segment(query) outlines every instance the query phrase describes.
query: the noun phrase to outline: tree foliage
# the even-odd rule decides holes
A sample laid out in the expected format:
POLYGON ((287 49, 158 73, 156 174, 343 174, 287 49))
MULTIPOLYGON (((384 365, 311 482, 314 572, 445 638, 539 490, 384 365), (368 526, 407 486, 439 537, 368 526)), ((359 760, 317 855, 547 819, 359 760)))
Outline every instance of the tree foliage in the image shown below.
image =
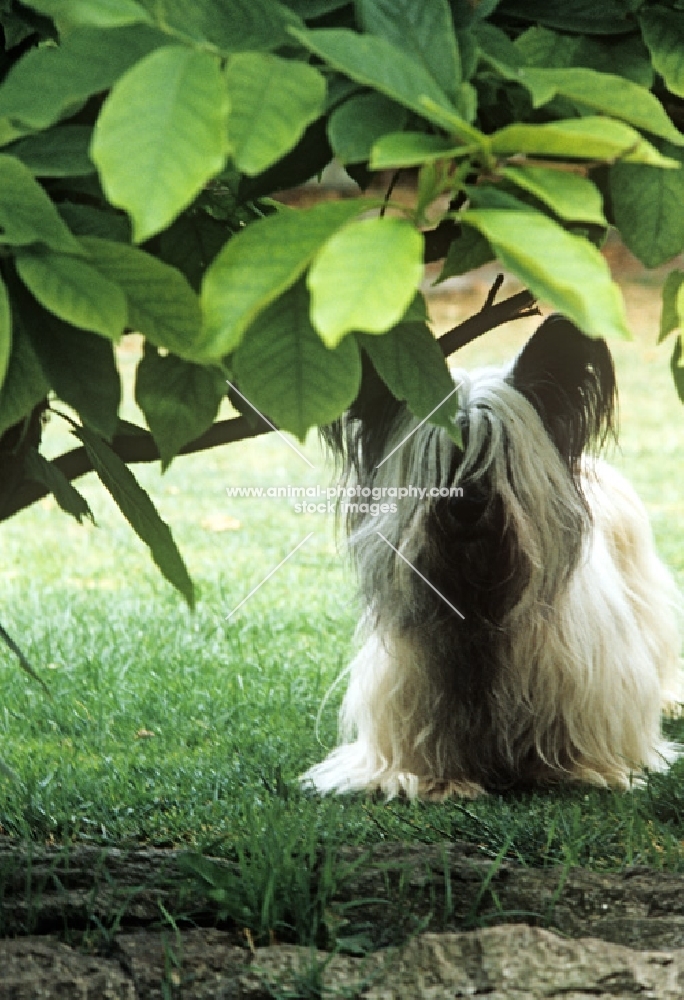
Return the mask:
MULTIPOLYGON (((442 279, 496 258, 532 292, 591 335, 628 336, 624 305, 599 249, 611 227, 646 267, 659 267, 684 249, 684 5, 683 0, 353 0, 0 0, 4 46, 0 73, 0 517, 6 517, 50 489, 63 509, 80 519, 88 508, 70 480, 94 467, 166 577, 193 603, 192 585, 169 532, 126 465, 158 454, 165 468, 179 453, 260 431, 251 416, 214 424, 229 380, 276 424, 302 438, 310 427, 330 422, 354 401, 367 365, 417 414, 450 424, 440 405, 452 383, 429 329, 420 287, 425 261, 445 257, 442 279), (335 158, 358 184, 357 195, 293 210, 272 197, 319 174, 335 158), (120 383, 113 346, 130 330, 145 337, 134 390, 149 429, 127 425, 119 419, 120 383), (49 463, 40 453, 42 418, 62 401, 83 448, 49 463), (378 171, 416 172, 413 203, 368 193, 378 171)), ((679 330, 684 314, 684 277, 675 270, 665 285, 662 337, 679 330)), ((681 343, 678 336, 671 368, 682 395, 681 343)))

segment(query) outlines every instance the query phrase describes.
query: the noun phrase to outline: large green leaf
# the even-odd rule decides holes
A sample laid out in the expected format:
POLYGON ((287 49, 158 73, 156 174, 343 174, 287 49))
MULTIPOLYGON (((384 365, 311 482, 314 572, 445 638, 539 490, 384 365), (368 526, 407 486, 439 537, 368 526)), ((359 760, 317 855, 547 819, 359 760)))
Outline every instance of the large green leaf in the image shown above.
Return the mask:
POLYGON ((122 73, 165 40, 161 33, 144 25, 135 25, 105 31, 84 27, 69 32, 57 47, 45 44, 31 50, 14 65, 0 87, 0 119, 18 122, 35 129, 42 129, 52 124, 91 95, 108 89, 122 73))
POLYGON ((582 118, 562 120, 541 124, 516 123, 502 128, 491 137, 491 147, 494 154, 511 155, 522 153, 543 157, 548 156, 594 160, 595 159, 612 161, 619 158, 626 162, 642 163, 673 168, 677 167, 677 162, 664 157, 635 130, 628 125, 599 116, 589 116, 582 118))
POLYGON ((388 132, 395 130, 400 131, 405 124, 408 112, 405 108, 378 92, 366 92, 354 95, 334 110, 328 121, 328 134, 335 157, 343 163, 356 163, 368 160, 374 143, 388 132))
POLYGON ((34 296, 46 309, 71 325, 98 333, 112 340, 118 340, 127 324, 128 313, 125 293, 118 285, 108 280, 91 265, 81 259, 54 253, 27 250, 16 257, 16 265, 19 276, 34 296))
POLYGON ((4 282, 0 275, 0 392, 6 376, 10 360, 12 339, 12 316, 10 302, 8 292, 4 282))
MULTIPOLYGON (((561 218, 567 220, 579 220, 602 226, 608 225, 603 213, 602 198, 597 187, 588 179, 580 175, 566 171, 534 166, 522 165, 504 168, 501 173, 506 180, 527 191, 546 204, 561 218)), ((659 171, 665 175, 675 171, 659 171)))
POLYGON ((480 267, 494 259, 494 254, 487 240, 475 229, 466 226, 461 228, 459 236, 453 240, 450 246, 441 272, 436 283, 446 280, 453 276, 461 275, 480 267))
POLYGON ((648 267, 656 267, 664 263, 684 249, 684 169, 674 170, 665 170, 643 165, 617 163, 610 170, 610 198, 615 223, 629 249, 648 267))
POLYGON ((218 60, 209 54, 177 46, 166 46, 143 59, 117 82, 104 105, 95 128, 91 154, 98 168, 106 195, 111 202, 131 214, 136 242, 144 240, 165 227, 190 203, 210 178, 223 168, 227 150, 226 126, 228 111, 228 99, 218 60))
POLYGON ((625 77, 648 89, 652 87, 654 75, 648 50, 639 35, 629 35, 623 38, 611 38, 606 41, 580 34, 559 33, 536 24, 515 39, 515 47, 529 66, 563 68, 580 66, 625 77))
POLYGON ((682 335, 680 334, 675 341, 673 352, 671 359, 670 366, 675 386, 680 402, 684 403, 684 354, 682 346, 682 335))
POLYGON ((460 436, 453 419, 458 409, 458 397, 455 384, 450 374, 442 351, 427 325, 419 322, 403 322, 382 337, 359 335, 359 341, 370 357, 376 370, 396 398, 407 402, 412 412, 420 420, 430 417, 430 421, 444 427, 460 442, 460 436))
POLYGON ((185 277, 175 268, 139 249, 125 244, 91 237, 83 237, 81 241, 89 254, 89 262, 106 279, 122 289, 128 301, 128 326, 143 334, 154 344, 184 356, 192 357, 195 352, 201 326, 201 314, 198 299, 185 277))
POLYGON ((258 174, 277 161, 297 144, 307 125, 318 117, 324 105, 326 89, 324 78, 315 68, 293 60, 288 60, 266 53, 237 53, 229 59, 225 74, 230 106, 228 121, 228 135, 234 161, 240 171, 251 176, 258 174))
POLYGON ((457 98, 458 86, 462 78, 460 56, 450 8, 447 0, 432 0, 428 3, 417 3, 413 0, 358 0, 356 5, 365 31, 384 38, 390 41, 423 67, 428 74, 433 77, 444 93, 453 99, 457 98))
POLYGON ((23 325, 28 334, 46 379, 59 398, 76 410, 81 419, 106 439, 111 439, 116 431, 121 393, 121 385, 111 342, 84 330, 78 330, 62 321, 39 305, 27 294, 19 290, 17 295, 23 325))
POLYGON ((663 78, 668 89, 680 97, 684 97, 684 10, 669 10, 661 5, 644 6, 639 15, 643 37, 650 51, 654 68, 663 78))
POLYGON ((101 238, 129 244, 131 235, 130 223, 124 213, 118 211, 103 203, 103 207, 99 208, 92 205, 86 205, 69 202, 61 202, 58 207, 60 214, 74 234, 80 238, 84 236, 97 236, 101 238))
POLYGON ((218 360, 236 348, 245 331, 256 315, 300 277, 317 251, 338 228, 373 205, 369 200, 353 199, 348 201, 322 203, 306 210, 286 210, 252 224, 230 240, 206 272, 201 293, 204 321, 202 353, 195 356, 197 360, 218 360))
POLYGON ((631 13, 639 4, 640 0, 603 0, 599 3, 594 0, 505 0, 498 7, 500 12, 506 16, 528 22, 537 22, 551 27, 574 32, 583 32, 590 35, 617 35, 635 30, 631 13))
POLYGON ((0 155, 0 242, 18 246, 34 243, 42 243, 54 250, 82 255, 81 247, 60 216, 53 203, 27 167, 14 156, 0 155))
POLYGON ((427 119, 468 137, 479 135, 458 112, 447 96, 427 70, 404 51, 385 38, 359 34, 345 29, 322 29, 311 31, 291 29, 291 33, 307 48, 335 69, 361 84, 375 89, 427 119))
POLYGON ((668 274, 663 286, 662 295, 662 308, 658 343, 662 342, 672 331, 680 327, 684 318, 684 302, 679 303, 679 294, 684 282, 684 271, 674 270, 668 274))
POLYGON ((235 368, 240 388, 252 404, 282 428, 291 431, 302 440, 311 426, 327 424, 337 417, 354 401, 360 385, 361 367, 358 348, 353 338, 346 338, 335 350, 329 350, 311 326, 309 315, 309 298, 303 282, 299 282, 269 306, 249 329, 235 355, 235 368))
POLYGON ((217 49, 224 54, 241 51, 270 50, 287 46, 291 41, 287 32, 290 26, 302 26, 302 20, 285 5, 273 0, 194 0, 190 3, 186 0, 141 0, 144 6, 167 26, 174 37, 198 43, 197 48, 217 49))
POLYGON ((216 369, 192 364, 172 354, 161 356, 154 347, 146 344, 144 355, 137 368, 135 391, 135 399, 142 411, 160 452, 162 469, 166 468, 184 445, 198 437, 212 425, 227 388, 224 376, 216 369))
POLYGON ((199 290, 204 273, 232 234, 227 224, 212 217, 202 210, 197 210, 184 213, 159 236, 159 255, 161 259, 183 273, 194 290, 199 290))
POLYGON ((49 387, 29 339, 20 326, 14 325, 10 357, 4 382, 0 390, 0 436, 9 428, 28 415, 37 404, 47 396, 49 387))
POLYGON ((34 175, 42 177, 58 177, 81 176, 96 172, 88 153, 93 131, 89 126, 79 125, 60 125, 37 134, 25 137, 7 148, 7 152, 22 162, 34 175))
POLYGON ((477 25, 474 32, 477 44, 479 57, 482 61, 495 69, 505 78, 515 80, 519 75, 518 71, 526 63, 519 50, 502 30, 489 22, 484 21, 477 25))
POLYGON ((194 587, 167 524, 163 521, 146 492, 142 488, 126 465, 105 442, 84 425, 73 431, 84 445, 96 473, 136 533, 150 549, 154 561, 166 579, 179 590, 190 606, 194 606, 194 587))
POLYGON ((376 141, 371 151, 370 166, 372 170, 382 170, 391 168, 420 166, 441 159, 447 159, 467 155, 472 152, 474 147, 465 145, 455 146, 452 140, 438 135, 414 132, 388 132, 376 141))
POLYGON ((408 222, 398 218, 374 218, 349 223, 332 236, 324 245, 314 260, 307 277, 307 282, 312 298, 312 323, 326 344, 332 348, 348 333, 356 330, 376 334, 385 332, 399 321, 412 301, 423 274, 423 236, 408 222))
POLYGON ((621 294, 611 279, 607 263, 596 248, 584 238, 569 234, 549 218, 538 212, 483 209, 463 212, 462 221, 478 229, 491 245, 504 267, 516 275, 536 297, 550 304, 591 336, 630 336, 621 294))
POLYGON ((81 524, 86 516, 94 523, 94 517, 86 500, 75 488, 58 467, 46 459, 36 449, 31 447, 27 451, 24 461, 24 474, 30 479, 46 487, 53 495, 57 503, 62 510, 72 516, 81 524))
POLYGON ((151 17, 145 9, 134 0, 27 0, 27 5, 38 11, 51 17, 59 26, 86 25, 99 28, 109 28, 142 23, 151 23, 151 17))
POLYGON ((544 69, 527 67, 520 69, 518 75, 520 82, 529 89, 536 107, 543 105, 559 95, 567 98, 584 108, 591 109, 611 116, 678 145, 684 145, 684 135, 677 130, 656 97, 644 88, 620 76, 577 67, 562 69, 544 69))

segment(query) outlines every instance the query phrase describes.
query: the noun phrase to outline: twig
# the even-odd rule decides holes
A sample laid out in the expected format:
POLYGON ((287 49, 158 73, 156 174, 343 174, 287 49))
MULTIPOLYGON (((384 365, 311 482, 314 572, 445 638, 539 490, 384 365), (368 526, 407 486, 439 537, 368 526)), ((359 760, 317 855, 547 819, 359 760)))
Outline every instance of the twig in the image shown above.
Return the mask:
POLYGON ((384 217, 392 194, 401 174, 401 170, 396 170, 391 179, 384 197, 383 203, 380 212, 380 217, 384 217))
POLYGON ((500 273, 495 280, 480 311, 440 337, 438 341, 446 358, 480 336, 505 323, 522 318, 541 314, 530 291, 524 290, 499 303, 493 304, 504 279, 500 273))

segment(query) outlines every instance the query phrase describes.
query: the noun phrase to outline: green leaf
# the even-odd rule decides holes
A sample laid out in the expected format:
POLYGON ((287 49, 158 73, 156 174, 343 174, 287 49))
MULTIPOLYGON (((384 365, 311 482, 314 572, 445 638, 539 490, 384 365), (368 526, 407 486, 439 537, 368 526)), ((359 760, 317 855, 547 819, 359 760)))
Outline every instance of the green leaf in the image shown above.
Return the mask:
POLYGON ((460 115, 431 75, 404 51, 384 38, 360 34, 344 29, 322 29, 311 31, 291 29, 291 34, 308 49, 335 69, 361 84, 375 89, 427 119, 443 126, 445 119, 458 134, 463 133, 470 137, 476 132, 460 115))
POLYGON ((568 98, 582 107, 609 115, 665 139, 677 145, 684 145, 684 136, 674 126, 657 98, 644 88, 620 76, 577 67, 562 69, 542 69, 529 67, 520 69, 518 76, 521 83, 530 90, 535 108, 544 105, 558 95, 568 98))
POLYGON ((491 245, 504 267, 519 277, 536 297, 547 302, 570 319, 588 335, 630 337, 623 302, 618 288, 612 282, 606 261, 595 247, 585 239, 568 233, 550 219, 539 212, 482 209, 464 212, 461 221, 478 229, 491 245))
POLYGON ((420 420, 430 417, 432 422, 445 427, 461 444, 459 431, 453 420, 458 410, 458 395, 442 351, 427 325, 419 322, 402 322, 380 338, 359 334, 359 341, 370 357, 376 370, 395 397, 406 402, 414 415, 420 420))
POLYGON ((368 161, 374 143, 388 132, 402 129, 407 119, 406 109, 378 92, 368 92, 354 95, 334 110, 328 121, 328 134, 334 154, 343 163, 355 163, 368 161))
POLYGON ((17 297, 23 326, 28 334, 46 379, 59 398, 74 409, 85 423, 106 439, 111 439, 116 432, 121 394, 121 385, 111 341, 68 325, 40 306, 26 293, 18 288, 17 297))
POLYGON ((86 500, 75 488, 60 469, 52 462, 45 459, 35 448, 31 447, 27 450, 24 460, 24 471, 27 478, 39 483, 50 491, 61 509, 72 516, 81 524, 84 517, 88 517, 94 524, 94 517, 86 500))
POLYGON ((518 123, 504 127, 491 137, 491 147, 494 154, 511 155, 522 153, 538 156, 552 156, 594 160, 598 159, 612 161, 619 158, 626 162, 641 163, 665 167, 677 167, 676 162, 663 156, 636 131, 628 125, 599 116, 589 116, 583 118, 562 120, 538 125, 518 123))
POLYGON ((8 429, 30 413, 37 404, 47 396, 49 388, 29 339, 20 326, 15 326, 13 330, 12 344, 9 362, 4 382, 0 391, 0 437, 8 429))
POLYGON ((89 262, 107 280, 123 290, 128 301, 128 326, 142 334, 156 346, 165 348, 182 356, 194 357, 201 328, 201 314, 198 299, 187 280, 179 271, 138 248, 93 237, 83 237, 81 241, 89 254, 89 262))
POLYGON ((236 348, 245 331, 257 314, 288 288, 292 286, 303 273, 318 250, 334 232, 351 219, 374 205, 370 200, 354 200, 322 203, 306 210, 286 210, 252 224, 229 241, 206 272, 201 292, 204 321, 202 353, 195 356, 197 360, 218 360, 236 348))
POLYGON ((145 6, 155 16, 162 15, 164 23, 172 36, 201 44, 192 47, 216 48, 223 54, 242 51, 271 50, 291 45, 288 28, 292 26, 302 26, 302 20, 284 5, 273 0, 232 0, 225 2, 213 0, 160 0, 143 0, 145 6))
POLYGON ((462 275, 494 260, 494 254, 487 240, 475 229, 466 226, 461 228, 461 233, 450 245, 442 270, 435 284, 443 281, 453 276, 462 275))
POLYGON ((371 170, 381 170, 400 167, 413 167, 443 159, 448 159, 472 153, 474 147, 465 145, 457 146, 450 139, 440 136, 414 132, 387 133, 375 142, 371 152, 370 166, 371 170))
POLYGON ((480 59, 495 69, 505 78, 516 79, 518 75, 518 70, 526 63, 518 48, 501 29, 488 22, 484 21, 476 26, 475 33, 480 59))
POLYGON ((24 252, 16 258, 16 267, 21 279, 37 300, 49 311, 74 326, 95 332, 115 341, 119 339, 127 323, 128 312, 125 294, 119 287, 106 279, 92 266, 80 259, 50 252, 29 251, 24 252))
POLYGON ((413 0, 357 0, 356 5, 364 30, 369 33, 386 39, 402 50, 434 79, 445 94, 456 99, 458 86, 462 79, 460 56, 450 8, 447 0, 432 0, 428 3, 417 3, 413 0))
POLYGON ((424 295, 419 291, 414 297, 411 303, 402 318, 401 323, 427 323, 429 318, 426 300, 424 295))
POLYGON ((80 125, 61 125, 34 135, 28 136, 12 144, 6 151, 20 161, 35 175, 41 177, 61 177, 89 175, 95 172, 95 167, 90 158, 88 152, 93 130, 88 126, 80 125))
POLYGON ((309 298, 303 282, 299 282, 265 310, 248 330, 235 355, 234 363, 240 389, 254 405, 280 427, 293 433, 302 441, 311 426, 328 424, 346 410, 358 394, 361 376, 361 366, 358 348, 353 338, 347 338, 335 350, 328 350, 314 330, 309 319, 309 298))
POLYGON ((682 345, 682 338, 681 333, 676 339, 670 364, 673 379, 678 396, 681 402, 684 403, 684 369, 682 345))
POLYGON ((326 85, 323 76, 315 69, 307 64, 281 58, 267 53, 248 52, 236 54, 230 58, 225 72, 230 108, 228 119, 228 135, 234 161, 240 171, 251 176, 258 174, 277 161, 297 144, 307 126, 320 115, 325 101, 326 85))
POLYGON ((580 34, 562 34, 537 25, 526 31, 515 40, 515 47, 528 65, 545 68, 564 68, 580 66, 625 77, 649 90, 652 86, 654 75, 648 51, 639 35, 630 35, 623 38, 611 38, 608 42, 580 34))
POLYGON ((28 6, 52 18, 59 25, 86 25, 99 28, 109 28, 142 23, 151 23, 150 15, 134 0, 26 0, 28 6))
POLYGON ((0 242, 12 245, 21 246, 33 243, 42 243, 54 250, 69 253, 82 254, 82 249, 62 219, 53 203, 27 167, 14 157, 0 154, 0 242))
POLYGON ((681 317, 684 312, 679 303, 679 293, 684 281, 684 271, 674 270, 668 274, 663 287, 662 296, 662 308, 658 343, 662 342, 672 331, 679 328, 682 321, 681 317))
POLYGON ((10 302, 6 286, 0 275, 0 392, 8 370, 11 353, 12 337, 12 318, 10 302))
POLYGON ((556 0, 552 3, 547 0, 506 0, 498 6, 498 13, 517 19, 539 23, 564 30, 594 34, 618 35, 625 32, 631 32, 635 28, 630 12, 640 3, 627 2, 623 0, 601 0, 600 4, 592 0, 556 0))
POLYGON ((128 244, 130 242, 131 230, 127 216, 103 203, 103 208, 97 208, 91 205, 76 204, 71 202, 61 202, 58 207, 59 213, 74 234, 79 237, 88 236, 94 236, 128 244))
POLYGON ((139 537, 150 548, 153 560, 167 580, 183 595, 190 607, 194 607, 194 587, 168 526, 161 518, 149 497, 123 462, 107 444, 84 425, 73 431, 84 445, 95 472, 139 537))
POLYGON ((640 11, 639 18, 644 40, 650 51, 654 68, 664 79, 667 89, 680 97, 684 97, 684 12, 671 10, 659 5, 645 7, 640 11))
POLYGON ((212 425, 227 388, 224 376, 216 369, 191 364, 172 354, 161 356, 156 349, 146 344, 144 355, 137 368, 135 391, 135 399, 143 413, 160 453, 164 471, 183 446, 197 438, 212 425))
POLYGON ((327 346, 334 347, 347 333, 357 330, 375 334, 384 332, 399 321, 411 303, 423 275, 423 237, 409 222, 396 218, 373 218, 349 223, 326 242, 316 257, 308 273, 307 283, 312 296, 312 323, 327 346))
POLYGON ((608 225, 603 213, 602 197, 597 187, 589 180, 581 175, 562 170, 534 166, 520 165, 501 169, 501 175, 507 180, 530 193, 550 207, 561 218, 567 220, 578 220, 604 226, 608 225))
POLYGON ((610 198, 614 220, 626 245, 642 263, 651 268, 659 266, 680 252, 684 247, 684 215, 681 208, 684 203, 684 169, 674 170, 664 170, 642 165, 617 163, 611 168, 609 176, 610 198))
POLYGON ((12 68, 0 87, 0 120, 14 121, 34 129, 43 129, 53 124, 70 110, 74 109, 91 95, 107 90, 122 73, 165 40, 162 34, 144 25, 137 25, 104 31, 90 28, 78 28, 68 33, 57 47, 45 44, 26 53, 12 68))
POLYGON ((209 179, 223 168, 227 151, 226 125, 228 113, 228 100, 218 61, 215 57, 178 46, 167 46, 143 59, 117 82, 105 103, 96 124, 91 154, 99 170, 104 190, 111 203, 126 210, 132 218, 136 243, 144 240, 165 227, 192 201, 209 179))
POLYGON ((159 256, 166 262, 184 274, 195 292, 199 290, 204 273, 232 234, 227 224, 212 217, 202 210, 185 212, 159 236, 159 256))

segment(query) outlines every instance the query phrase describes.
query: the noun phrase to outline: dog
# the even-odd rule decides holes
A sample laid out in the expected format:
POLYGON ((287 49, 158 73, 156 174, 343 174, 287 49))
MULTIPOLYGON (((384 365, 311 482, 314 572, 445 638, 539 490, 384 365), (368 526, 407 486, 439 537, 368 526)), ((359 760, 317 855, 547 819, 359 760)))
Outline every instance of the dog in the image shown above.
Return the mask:
POLYGON ((673 579, 657 555, 646 510, 624 477, 597 456, 614 427, 617 396, 613 362, 605 340, 589 338, 564 317, 551 316, 542 323, 512 363, 502 368, 455 372, 462 449, 444 428, 416 420, 379 382, 325 435, 344 465, 346 479, 369 489, 428 483, 440 497, 407 497, 388 512, 361 505, 348 518, 349 541, 366 607, 361 626, 364 643, 348 669, 348 686, 340 712, 340 745, 301 778, 320 793, 361 791, 437 800, 560 782, 583 782, 602 787, 631 788, 648 771, 665 771, 681 750, 662 736, 661 712, 676 713, 681 701, 679 595, 673 579))

